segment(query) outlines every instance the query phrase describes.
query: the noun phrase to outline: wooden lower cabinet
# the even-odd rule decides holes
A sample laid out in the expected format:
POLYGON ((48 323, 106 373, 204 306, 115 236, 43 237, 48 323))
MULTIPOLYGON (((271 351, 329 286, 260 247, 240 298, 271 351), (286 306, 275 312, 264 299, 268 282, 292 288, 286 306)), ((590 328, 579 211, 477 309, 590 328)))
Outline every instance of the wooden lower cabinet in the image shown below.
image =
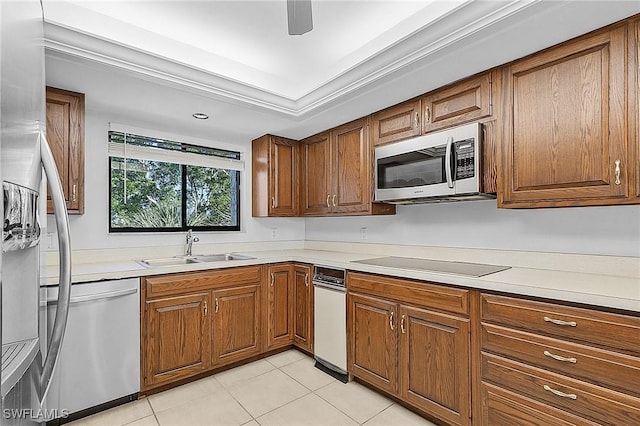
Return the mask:
POLYGON ((142 278, 141 308, 141 392, 167 385, 205 372, 218 367, 250 358, 262 352, 262 319, 263 266, 247 266, 207 271, 153 276, 142 278))
POLYGON ((212 295, 214 310, 212 318, 213 328, 212 348, 213 360, 213 366, 218 366, 235 362, 261 353, 260 338, 260 284, 213 291, 212 295))
POLYGON ((354 375, 381 389, 394 394, 397 393, 397 334, 395 328, 395 317, 397 310, 397 303, 383 299, 355 294, 349 294, 348 311, 348 321, 350 325, 350 353, 349 372, 354 375))
MULTIPOLYGON (((455 314, 442 312, 429 306, 429 298, 422 299, 423 305, 415 305, 408 300, 419 297, 423 285, 431 292, 440 288, 444 295, 452 289, 419 282, 355 273, 348 273, 348 286, 353 285, 348 294, 348 336, 350 344, 348 367, 350 374, 402 400, 429 415, 453 425, 471 425, 470 351, 470 322, 468 318, 455 314), (361 293, 367 286, 370 279, 370 293, 361 293)), ((461 309, 458 300, 465 300, 466 290, 455 290, 458 294, 451 294, 451 310, 461 309)), ((448 296, 434 302, 440 307, 447 304, 448 296)))
POLYGON ((401 399, 451 424, 469 424, 471 411, 470 372, 470 357, 469 320, 462 318, 424 309, 400 305, 399 311, 400 331, 399 353, 400 393, 401 399))
POLYGON ((168 297, 148 302, 146 308, 146 340, 144 346, 146 357, 146 363, 143 367, 144 380, 143 387, 150 387, 165 384, 203 372, 210 367, 210 325, 207 314, 207 306, 209 302, 209 293, 198 293, 189 295, 168 297))
POLYGON ((481 318, 479 333, 480 347, 478 359, 482 399, 481 415, 482 425, 506 424, 561 425, 640 425, 640 317, 585 308, 531 300, 517 297, 481 294, 479 310, 481 318))
POLYGON ((309 353, 313 353, 314 347, 314 291, 312 283, 312 275, 311 266, 299 264, 293 265, 294 277, 293 283, 294 289, 294 345, 299 348, 309 353))
POLYGON ((267 287, 267 313, 266 317, 267 331, 267 336, 266 349, 270 350, 280 347, 291 345, 293 342, 294 321, 293 312, 293 266, 288 263, 269 266, 269 283, 267 287))

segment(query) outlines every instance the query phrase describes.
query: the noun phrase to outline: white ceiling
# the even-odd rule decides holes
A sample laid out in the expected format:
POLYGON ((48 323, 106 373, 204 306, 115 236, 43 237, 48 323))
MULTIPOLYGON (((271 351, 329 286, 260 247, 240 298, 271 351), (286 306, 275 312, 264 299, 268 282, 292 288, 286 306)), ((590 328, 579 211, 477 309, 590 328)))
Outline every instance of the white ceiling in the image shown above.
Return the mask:
POLYGON ((161 130, 234 142, 246 141, 269 132, 298 139, 369 113, 612 22, 640 12, 639 1, 550 1, 452 0, 448 1, 384 0, 312 1, 314 30, 301 36, 287 35, 286 0, 240 1, 75 1, 43 0, 47 59, 47 84, 87 93, 87 106, 109 114, 124 124, 165 127, 161 130), (208 113, 212 119, 197 123, 190 115, 198 110, 208 113))

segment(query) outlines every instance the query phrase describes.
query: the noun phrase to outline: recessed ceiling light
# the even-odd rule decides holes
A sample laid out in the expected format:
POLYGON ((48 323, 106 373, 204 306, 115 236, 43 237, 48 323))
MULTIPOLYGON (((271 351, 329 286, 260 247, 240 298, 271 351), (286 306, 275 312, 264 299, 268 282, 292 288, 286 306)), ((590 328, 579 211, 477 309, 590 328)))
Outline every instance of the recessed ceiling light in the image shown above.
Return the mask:
POLYGON ((205 120, 209 118, 209 115, 205 113, 199 112, 195 112, 197 113, 192 114, 193 117, 200 120, 205 120))

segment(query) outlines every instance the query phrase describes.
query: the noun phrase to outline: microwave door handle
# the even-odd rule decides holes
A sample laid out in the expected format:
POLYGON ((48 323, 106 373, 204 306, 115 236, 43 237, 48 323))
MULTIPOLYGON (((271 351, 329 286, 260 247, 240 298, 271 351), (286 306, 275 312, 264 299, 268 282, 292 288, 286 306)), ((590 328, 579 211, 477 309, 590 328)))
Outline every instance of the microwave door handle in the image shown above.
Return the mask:
POLYGON ((445 158, 445 172, 448 188, 454 188, 453 176, 452 169, 451 160, 452 150, 454 139, 453 137, 449 137, 447 140, 445 158))

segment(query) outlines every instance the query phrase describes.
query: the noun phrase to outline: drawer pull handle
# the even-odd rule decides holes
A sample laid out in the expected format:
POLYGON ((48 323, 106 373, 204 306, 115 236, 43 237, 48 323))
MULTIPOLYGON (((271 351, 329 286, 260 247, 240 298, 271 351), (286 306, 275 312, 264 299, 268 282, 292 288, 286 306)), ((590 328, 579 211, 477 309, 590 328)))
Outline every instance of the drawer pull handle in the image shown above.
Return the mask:
POLYGON ((615 183, 616 185, 620 185, 621 183, 620 177, 621 173, 621 170, 620 165, 621 161, 619 160, 617 160, 613 163, 615 163, 615 183))
POLYGON ((404 322, 405 324, 405 315, 402 315, 401 320, 401 330, 402 334, 405 334, 406 332, 404 322))
POLYGON ((550 322, 557 325, 566 326, 576 327, 577 323, 574 321, 566 321, 555 319, 550 318, 545 316, 544 318, 543 318, 545 322, 550 322))
POLYGON ((391 330, 393 331, 394 329, 393 321, 394 313, 395 312, 391 311, 389 321, 389 325, 391 330))
POLYGON ((552 393, 557 396, 574 400, 578 399, 576 398, 578 397, 574 394, 569 394, 553 389, 547 385, 544 385, 543 388, 544 390, 552 393))
POLYGON ((572 357, 564 357, 551 353, 550 352, 545 350, 543 353, 546 356, 554 359, 559 361, 573 363, 577 363, 577 359, 572 357))

